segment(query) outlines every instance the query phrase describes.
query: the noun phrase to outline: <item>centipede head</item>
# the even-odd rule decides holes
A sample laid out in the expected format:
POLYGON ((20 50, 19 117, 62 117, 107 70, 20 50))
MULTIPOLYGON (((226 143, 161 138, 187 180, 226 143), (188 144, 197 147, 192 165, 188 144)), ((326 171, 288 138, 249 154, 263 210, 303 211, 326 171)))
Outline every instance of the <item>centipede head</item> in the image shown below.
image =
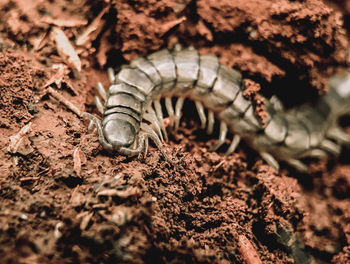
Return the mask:
POLYGON ((136 132, 134 127, 132 124, 125 120, 119 119, 113 119, 111 120, 110 120, 104 125, 103 130, 104 137, 106 141, 112 145, 114 150, 118 150, 122 147, 126 148, 131 146, 134 143, 135 139, 136 132))

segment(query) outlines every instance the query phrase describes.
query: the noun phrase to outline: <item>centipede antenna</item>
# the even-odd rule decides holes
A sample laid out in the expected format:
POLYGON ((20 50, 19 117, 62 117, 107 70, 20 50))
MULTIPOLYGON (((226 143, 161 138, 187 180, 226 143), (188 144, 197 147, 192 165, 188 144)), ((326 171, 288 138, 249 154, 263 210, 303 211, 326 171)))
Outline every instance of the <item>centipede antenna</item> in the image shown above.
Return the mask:
POLYGON ((118 151, 122 154, 126 155, 127 156, 134 156, 140 154, 143 148, 145 143, 146 137, 145 133, 140 132, 138 136, 138 145, 136 149, 129 148, 123 147, 121 147, 118 151))
POLYGON ((89 120, 88 131, 88 133, 91 133, 94 125, 95 125, 97 119, 99 121, 96 117, 91 114, 87 112, 83 112, 82 115, 82 117, 88 120, 89 120))
MULTIPOLYGON (((111 152, 112 150, 113 152, 113 146, 107 141, 106 140, 103 133, 101 122, 98 118, 93 115, 86 112, 85 112, 81 115, 85 118, 86 118, 93 122, 93 123, 96 127, 98 133, 98 137, 101 145, 102 145, 104 149, 111 152)), ((90 127, 90 124, 89 125, 90 127)))
POLYGON ((136 149, 138 145, 138 141, 137 143, 138 139, 136 138, 131 146, 132 149, 136 149))

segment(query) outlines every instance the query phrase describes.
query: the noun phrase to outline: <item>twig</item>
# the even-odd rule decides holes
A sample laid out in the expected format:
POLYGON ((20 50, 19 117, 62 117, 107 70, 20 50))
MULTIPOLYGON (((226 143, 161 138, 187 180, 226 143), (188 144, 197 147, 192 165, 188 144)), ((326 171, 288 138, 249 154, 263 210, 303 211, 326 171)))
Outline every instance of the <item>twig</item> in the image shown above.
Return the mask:
POLYGON ((82 117, 82 113, 84 113, 77 107, 67 99, 56 91, 51 87, 48 87, 47 90, 49 93, 51 95, 67 107, 67 108, 80 117, 82 117))

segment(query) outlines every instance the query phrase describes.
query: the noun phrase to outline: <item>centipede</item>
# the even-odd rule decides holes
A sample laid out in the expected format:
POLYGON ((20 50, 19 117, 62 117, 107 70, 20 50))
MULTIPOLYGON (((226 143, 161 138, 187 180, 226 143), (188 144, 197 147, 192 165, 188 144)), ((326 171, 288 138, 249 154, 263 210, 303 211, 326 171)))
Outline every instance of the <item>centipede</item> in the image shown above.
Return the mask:
POLYGON ((100 82, 96 86, 100 97, 96 96, 93 100, 103 119, 90 115, 89 129, 96 125, 100 145, 109 152, 130 156, 147 153, 150 139, 168 160, 167 155, 162 148, 164 141, 168 140, 167 127, 176 132, 179 127, 185 99, 193 101, 197 110, 201 126, 208 134, 212 134, 216 121, 219 128, 218 140, 210 150, 217 151, 231 135, 225 154, 229 155, 235 151, 241 140, 258 153, 267 164, 279 171, 281 160, 301 172, 307 172, 308 166, 301 160, 306 157, 319 158, 329 155, 339 155, 344 144, 350 145, 350 137, 338 124, 339 117, 350 113, 350 74, 337 75, 329 79, 329 92, 297 107, 286 110, 280 101, 263 97, 265 101, 266 118, 264 124, 255 113, 252 101, 244 97, 244 86, 241 73, 220 63, 216 56, 203 55, 193 48, 170 51, 165 49, 153 53, 146 57, 140 57, 121 67, 117 72, 109 67, 108 76, 111 83, 107 92, 100 82), (166 127, 164 122, 165 113, 170 121, 170 126, 166 127))

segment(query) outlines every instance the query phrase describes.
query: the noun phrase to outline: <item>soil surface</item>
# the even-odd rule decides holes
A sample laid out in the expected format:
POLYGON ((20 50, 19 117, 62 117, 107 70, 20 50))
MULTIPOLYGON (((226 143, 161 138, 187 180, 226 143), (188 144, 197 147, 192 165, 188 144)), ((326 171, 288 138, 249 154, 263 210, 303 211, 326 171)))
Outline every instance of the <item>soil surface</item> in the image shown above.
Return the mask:
POLYGON ((339 68, 349 67, 349 43, 347 35, 350 7, 347 1, 302 0, 298 1, 276 0, 170 0, 97 1, 87 0, 0 0, 0 7, 0 181, 0 263, 299 263, 350 263, 350 150, 346 147, 339 158, 326 157, 320 160, 308 160, 309 172, 302 175, 283 163, 279 172, 266 165, 258 155, 242 143, 234 154, 225 157, 222 151, 208 152, 218 134, 209 136, 201 129, 192 104, 186 103, 180 129, 163 147, 169 156, 181 161, 177 167, 165 161, 159 150, 151 145, 147 157, 133 158, 107 154, 100 145, 95 132, 88 133, 88 122, 81 117, 81 110, 99 115, 93 104, 96 83, 100 81, 108 88, 107 67, 115 67, 165 47, 171 49, 178 43, 185 47, 194 46, 203 54, 217 55, 223 64, 241 71, 245 80, 266 96, 277 95, 287 107, 293 107, 327 91, 327 79, 339 68))

